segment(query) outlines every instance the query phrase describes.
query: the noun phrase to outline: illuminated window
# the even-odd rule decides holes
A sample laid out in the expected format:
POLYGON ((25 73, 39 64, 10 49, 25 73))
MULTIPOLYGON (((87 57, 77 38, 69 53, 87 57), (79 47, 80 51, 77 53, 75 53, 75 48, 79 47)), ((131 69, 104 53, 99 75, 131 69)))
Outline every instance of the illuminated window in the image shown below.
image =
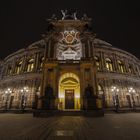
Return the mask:
POLYGON ((106 65, 107 70, 112 71, 113 71, 113 65, 112 61, 108 58, 105 59, 106 65))
POLYGON ((120 72, 123 73, 125 72, 124 63, 123 65, 122 61, 118 60, 118 67, 120 72))
POLYGON ((22 64, 23 61, 19 61, 21 62, 18 62, 16 66, 16 70, 15 73, 18 74, 21 72, 22 64))
POLYGON ((100 64, 99 57, 95 56, 94 58, 95 62, 96 65, 98 70, 100 69, 100 64))
POLYGON ((99 95, 103 95, 103 87, 102 89, 101 85, 98 84, 98 91, 99 95))
POLYGON ((30 59, 27 63, 27 72, 29 72, 33 71, 34 67, 34 59, 30 59))

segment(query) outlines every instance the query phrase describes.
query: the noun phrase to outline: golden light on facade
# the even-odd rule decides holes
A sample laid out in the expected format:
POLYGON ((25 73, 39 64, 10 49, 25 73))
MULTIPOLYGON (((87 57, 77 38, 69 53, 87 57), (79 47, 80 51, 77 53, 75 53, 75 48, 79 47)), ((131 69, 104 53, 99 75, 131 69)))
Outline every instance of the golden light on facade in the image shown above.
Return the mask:
POLYGON ((70 93, 68 98, 72 98, 74 104, 74 108, 75 110, 79 110, 80 108, 80 86, 79 79, 77 75, 73 73, 67 73, 63 74, 60 78, 59 83, 59 96, 58 94, 59 100, 58 109, 63 110, 67 109, 66 108, 66 101, 67 97, 66 93, 68 92, 70 93))

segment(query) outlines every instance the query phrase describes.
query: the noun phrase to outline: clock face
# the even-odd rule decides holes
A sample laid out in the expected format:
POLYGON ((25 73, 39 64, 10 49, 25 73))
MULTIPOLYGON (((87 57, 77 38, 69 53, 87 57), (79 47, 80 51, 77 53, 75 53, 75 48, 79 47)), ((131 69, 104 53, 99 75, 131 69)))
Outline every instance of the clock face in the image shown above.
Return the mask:
POLYGON ((58 44, 57 42, 56 56, 58 60, 80 60, 80 59, 82 56, 82 46, 79 36, 79 32, 75 30, 66 30, 62 32, 60 32, 59 39, 58 44))

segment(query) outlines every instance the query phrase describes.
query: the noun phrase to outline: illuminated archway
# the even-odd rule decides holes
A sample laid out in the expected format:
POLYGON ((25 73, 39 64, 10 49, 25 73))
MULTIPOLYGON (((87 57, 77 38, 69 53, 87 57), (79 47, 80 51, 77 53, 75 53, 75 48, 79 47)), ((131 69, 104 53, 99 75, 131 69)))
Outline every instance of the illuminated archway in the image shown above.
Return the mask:
POLYGON ((59 86, 58 84, 59 94, 58 93, 59 100, 58 109, 61 110, 69 109, 76 110, 80 110, 80 83, 79 79, 77 75, 73 73, 66 73, 62 75, 61 76, 59 80, 59 86))

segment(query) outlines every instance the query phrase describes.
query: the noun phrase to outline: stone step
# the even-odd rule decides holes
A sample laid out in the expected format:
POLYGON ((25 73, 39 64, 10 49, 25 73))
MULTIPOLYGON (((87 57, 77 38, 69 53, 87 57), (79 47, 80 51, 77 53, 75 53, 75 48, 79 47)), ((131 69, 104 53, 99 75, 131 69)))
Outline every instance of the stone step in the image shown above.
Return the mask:
POLYGON ((28 110, 14 109, 9 109, 7 110, 0 110, 0 113, 13 113, 17 114, 28 113, 33 113, 33 110, 32 109, 28 110))
POLYGON ((52 110, 36 110, 33 112, 33 116, 36 117, 42 117, 57 116, 80 116, 95 117, 99 117, 104 116, 104 112, 101 110, 87 110, 89 111, 85 110, 87 111, 82 110, 80 111, 66 111, 52 110))
POLYGON ((59 111, 57 115, 68 116, 82 116, 83 115, 83 111, 60 111, 60 113, 59 111))

